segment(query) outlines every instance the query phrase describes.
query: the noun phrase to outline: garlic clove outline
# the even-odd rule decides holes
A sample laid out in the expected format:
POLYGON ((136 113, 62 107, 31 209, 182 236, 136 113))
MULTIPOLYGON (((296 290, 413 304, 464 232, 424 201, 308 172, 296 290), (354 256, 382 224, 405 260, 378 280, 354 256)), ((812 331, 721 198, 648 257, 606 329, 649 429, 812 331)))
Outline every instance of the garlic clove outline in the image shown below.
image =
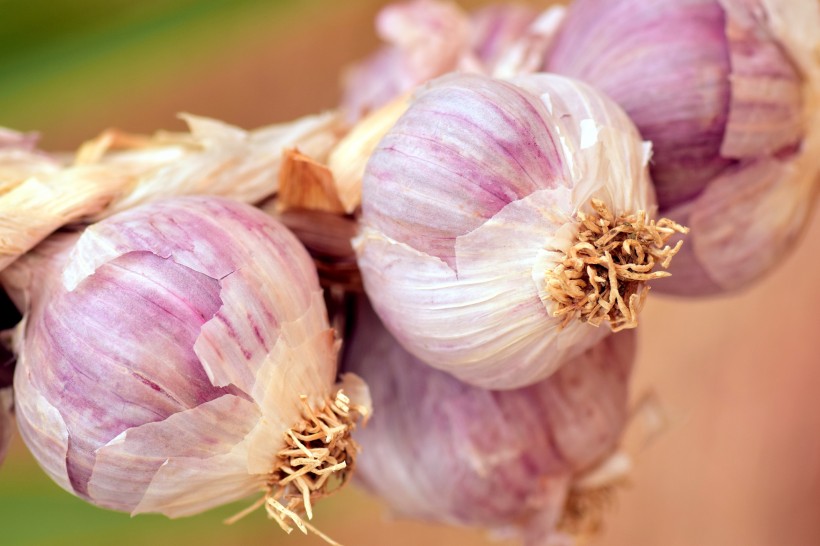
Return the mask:
MULTIPOLYGON (((613 236, 627 231, 629 213, 654 212, 654 196, 647 172, 650 150, 621 109, 587 85, 561 76, 538 74, 502 81, 476 75, 453 75, 440 78, 418 92, 408 110, 382 140, 367 165, 363 187, 362 229, 354 244, 365 287, 375 309, 393 335, 417 357, 472 384, 492 388, 518 388, 549 376, 566 360, 595 344, 608 331, 571 319, 576 316, 600 325, 605 314, 613 329, 634 326, 645 292, 642 281, 620 287, 619 297, 627 303, 613 301, 613 292, 600 291, 584 275, 592 270, 585 266, 576 274, 560 274, 578 245, 592 245, 582 240, 584 217, 604 209, 624 214, 622 227, 612 227, 613 236), (576 305, 557 296, 576 293, 581 286, 580 302, 576 305), (566 286, 553 287, 555 275, 571 277, 566 286)), ((609 267, 609 271, 625 270, 648 271, 639 258, 656 252, 648 246, 630 258, 630 244, 625 241, 618 259, 636 264, 609 267)), ((678 249, 664 247, 666 239, 681 226, 664 227, 647 220, 640 226, 653 233, 656 226, 667 230, 650 238, 661 253, 673 255, 678 249)), ((608 272, 601 283, 616 286, 608 272)))
POLYGON ((611 96, 632 116, 643 137, 652 140, 656 150, 652 171, 662 214, 694 228, 688 245, 672 265, 670 281, 657 284, 660 291, 688 296, 728 293, 751 285, 778 264, 797 239, 813 208, 820 166, 820 7, 812 0, 713 0, 646 2, 618 0, 601 5, 594 1, 579 0, 571 6, 545 68, 586 80, 611 96))
MULTIPOLYGON (((377 497, 397 516, 454 525, 475 526, 524 537, 533 545, 566 537, 564 532, 577 529, 583 519, 601 516, 599 512, 566 513, 581 492, 573 487, 596 469, 605 467, 615 453, 628 418, 628 382, 635 351, 635 332, 614 334, 564 366, 550 378, 523 389, 492 391, 466 385, 448 374, 432 369, 402 349, 383 327, 367 303, 360 300, 343 367, 361 376, 369 384, 375 410, 369 425, 355 433, 363 448, 355 481, 377 497)), ((586 492, 590 495, 612 486, 606 478, 586 492)))
MULTIPOLYGON (((484 66, 493 67, 497 66, 517 41, 531 29, 533 25, 541 16, 536 10, 526 4, 516 3, 495 3, 478 9, 470 14, 471 44, 476 57, 484 66)), ((551 10, 564 10, 560 6, 554 6, 551 10)))
POLYGON ((27 310, 16 341, 20 357, 14 378, 21 435, 44 469, 63 488, 95 504, 131 513, 158 512, 174 517, 188 515, 256 493, 260 494, 284 529, 294 525, 307 532, 299 513, 311 514, 310 503, 330 492, 328 478, 332 473, 345 482, 358 448, 349 438, 356 416, 370 412, 334 387, 338 343, 328 321, 316 273, 305 250, 288 231, 257 208, 216 197, 186 197, 157 202, 118 214, 76 233, 58 233, 0 274, 5 287, 27 310), (316 418, 334 423, 332 435, 307 436, 316 418), (294 464, 307 466, 305 475, 287 481, 285 471, 294 464), (294 455, 289 438, 300 438, 307 452, 294 455))
POLYGON ((528 5, 509 3, 490 4, 471 13, 464 12, 451 2, 432 0, 411 0, 387 5, 379 13, 376 20, 377 34, 387 43, 382 48, 349 68, 343 78, 342 108, 350 121, 356 121, 430 80, 451 72, 475 73, 503 77, 539 71, 565 10, 564 6, 553 6, 541 13, 528 5))

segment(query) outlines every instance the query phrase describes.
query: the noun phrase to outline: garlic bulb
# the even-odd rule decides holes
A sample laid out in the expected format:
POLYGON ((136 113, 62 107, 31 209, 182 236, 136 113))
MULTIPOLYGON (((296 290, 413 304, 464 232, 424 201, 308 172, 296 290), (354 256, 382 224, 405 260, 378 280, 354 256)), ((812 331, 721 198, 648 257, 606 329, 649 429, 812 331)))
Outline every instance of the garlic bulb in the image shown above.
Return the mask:
POLYGON ((349 438, 355 414, 346 395, 335 389, 337 341, 331 330, 312 260, 291 233, 264 213, 248 205, 213 197, 188 197, 161 201, 114 215, 87 228, 82 234, 56 234, 2 273, 3 284, 27 312, 17 338, 18 361, 14 383, 21 436, 46 472, 63 488, 97 505, 130 513, 157 512, 173 517, 190 515, 262 491, 269 514, 288 530, 291 523, 306 529, 297 512, 303 507, 311 516, 311 501, 328 493, 328 477, 338 476, 343 484, 357 448, 349 438))
POLYGON ((661 290, 690 295, 716 293, 738 289, 755 281, 779 261, 799 233, 812 206, 820 163, 820 7, 815 0, 667 0, 652 2, 636 0, 577 0, 570 8, 545 66, 549 70, 582 79, 604 92, 624 108, 654 149, 651 171, 661 213, 692 228, 691 238, 670 271, 674 274, 670 282, 659 284, 661 290))
POLYGON ((404 115, 383 139, 369 161, 363 183, 362 229, 354 243, 366 291, 390 332, 416 357, 469 383, 490 388, 517 388, 545 378, 565 360, 596 344, 608 331, 634 326, 646 293, 644 281, 666 275, 652 270, 655 265, 666 266, 677 249, 664 246, 664 242, 681 227, 667 221, 652 222, 654 199, 646 168, 650 151, 624 113, 612 102, 588 86, 567 78, 545 74, 523 76, 507 82, 474 75, 448 76, 434 82, 420 92, 404 115), (607 322, 608 328, 593 328, 607 322))
POLYGON ((392 339, 370 309, 361 304, 343 366, 367 380, 373 399, 374 413, 367 426, 354 434, 362 447, 356 480, 385 503, 396 515, 435 522, 512 531, 525 534, 528 544, 553 544, 563 533, 585 532, 601 516, 600 507, 588 502, 601 495, 601 490, 585 490, 583 475, 606 466, 607 459, 613 457, 627 418, 628 381, 635 350, 635 336, 631 331, 612 335, 570 362, 550 378, 526 388, 506 391, 489 391, 467 385, 445 373, 433 369, 408 354, 392 339))

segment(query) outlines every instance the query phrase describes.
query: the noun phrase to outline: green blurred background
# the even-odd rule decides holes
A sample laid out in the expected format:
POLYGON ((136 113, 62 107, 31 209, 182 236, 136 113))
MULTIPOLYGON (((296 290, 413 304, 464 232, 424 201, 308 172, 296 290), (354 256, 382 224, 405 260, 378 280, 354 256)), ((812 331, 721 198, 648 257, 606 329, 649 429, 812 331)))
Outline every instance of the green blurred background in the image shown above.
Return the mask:
MULTIPOLYGON (((820 295, 816 274, 820 257, 814 248, 820 236, 820 221, 815 217, 796 252, 767 281, 736 297, 694 302, 651 298, 642 318, 640 353, 634 385, 635 395, 654 390, 668 411, 668 430, 638 459, 631 486, 621 492, 597 546, 818 546, 820 540, 820 349, 816 313, 820 295)), ((290 119, 336 105, 340 70, 376 46, 371 20, 384 0, 146 0, 0 1, 0 125, 40 132, 46 150, 70 150, 110 126, 138 133, 183 128, 175 116, 180 111, 211 116, 248 128, 290 119)), ((38 468, 17 437, 0 472, 0 546, 69 545, 322 545, 317 537, 287 536, 258 512, 229 527, 220 522, 248 504, 241 503, 193 518, 172 521, 157 516, 130 517, 93 508, 59 489, 38 468)), ((346 546, 497 545, 479 532, 391 520, 381 506, 358 491, 349 489, 319 504, 314 524, 346 546)), ((489 2, 477 0, 459 2, 470 7, 489 2)))
POLYGON ((173 116, 181 111, 213 116, 250 128, 334 105, 338 94, 338 68, 363 54, 377 42, 368 21, 379 2, 348 0, 343 5, 326 0, 80 0, 75 2, 46 0, 0 0, 0 123, 23 130, 40 130, 46 148, 71 148, 109 126, 148 133, 163 127, 182 127, 173 116))

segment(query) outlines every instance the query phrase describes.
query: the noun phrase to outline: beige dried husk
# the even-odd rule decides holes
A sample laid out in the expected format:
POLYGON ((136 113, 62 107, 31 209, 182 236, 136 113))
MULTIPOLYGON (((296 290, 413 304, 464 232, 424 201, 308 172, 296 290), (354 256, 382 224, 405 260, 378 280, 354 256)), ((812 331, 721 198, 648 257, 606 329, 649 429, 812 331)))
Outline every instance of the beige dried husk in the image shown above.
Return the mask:
POLYGON ((302 156, 324 160, 348 129, 338 112, 328 112, 287 123, 247 131, 215 120, 188 115, 182 116, 189 126, 189 132, 177 133, 159 132, 152 136, 136 135, 110 129, 82 145, 69 164, 49 170, 17 169, 4 177, 0 197, 0 271, 61 226, 81 222, 93 222, 120 211, 161 198, 185 195, 217 195, 255 204, 278 193, 283 156, 287 150, 298 147, 302 156))

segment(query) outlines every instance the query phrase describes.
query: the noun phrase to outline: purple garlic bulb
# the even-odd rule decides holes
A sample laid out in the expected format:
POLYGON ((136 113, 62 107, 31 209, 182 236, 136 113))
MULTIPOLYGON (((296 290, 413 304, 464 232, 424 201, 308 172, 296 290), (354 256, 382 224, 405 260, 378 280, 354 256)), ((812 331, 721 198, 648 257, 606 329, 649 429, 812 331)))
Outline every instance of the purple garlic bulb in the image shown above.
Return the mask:
POLYGON ((355 433, 362 448, 357 475, 358 483, 377 496, 398 516, 435 522, 523 533, 528 544, 549 544, 565 531, 572 531, 574 518, 594 515, 568 512, 573 500, 584 493, 578 477, 603 464, 616 450, 627 419, 628 381, 635 351, 634 332, 615 333, 574 359, 548 379, 522 389, 491 391, 464 384, 450 375, 427 366, 402 349, 381 324, 369 306, 361 304, 346 354, 344 368, 363 377, 369 385, 375 412, 366 427, 355 433))
POLYGON ((343 481, 356 449, 349 439, 352 419, 347 397, 334 391, 337 348, 312 260, 296 238, 279 223, 252 206, 220 198, 188 197, 155 202, 111 216, 78 233, 58 233, 1 273, 2 283, 26 314, 16 339, 19 356, 14 380, 17 418, 22 438, 43 468, 64 489, 99 506, 132 513, 157 512, 173 517, 189 515, 257 493, 264 495, 267 512, 285 528, 303 523, 294 511, 311 513, 310 500, 327 494, 327 474, 336 473, 343 481), (334 427, 334 433, 306 440, 318 427, 334 427), (286 476, 298 472, 298 476, 282 483, 286 476))
POLYGON ((354 243, 365 288, 378 314, 401 344, 418 358, 469 383, 487 388, 515 388, 535 383, 556 370, 563 361, 588 349, 610 331, 634 326, 646 295, 645 282, 666 275, 655 267, 665 267, 676 251, 664 242, 682 227, 664 220, 651 220, 656 205, 646 167, 650 151, 624 112, 605 96, 574 79, 535 73, 505 81, 477 75, 449 75, 434 81, 417 93, 406 112, 380 142, 368 162, 363 181, 361 231, 354 243))
POLYGON ((625 109, 645 139, 653 143, 651 171, 661 214, 690 227, 691 235, 671 269, 671 281, 657 285, 660 290, 685 295, 711 294, 734 290, 752 283, 779 262, 800 231, 810 211, 820 168, 820 52, 820 8, 815 0, 576 0, 570 7, 545 65, 546 70, 578 78, 600 89, 625 109))

